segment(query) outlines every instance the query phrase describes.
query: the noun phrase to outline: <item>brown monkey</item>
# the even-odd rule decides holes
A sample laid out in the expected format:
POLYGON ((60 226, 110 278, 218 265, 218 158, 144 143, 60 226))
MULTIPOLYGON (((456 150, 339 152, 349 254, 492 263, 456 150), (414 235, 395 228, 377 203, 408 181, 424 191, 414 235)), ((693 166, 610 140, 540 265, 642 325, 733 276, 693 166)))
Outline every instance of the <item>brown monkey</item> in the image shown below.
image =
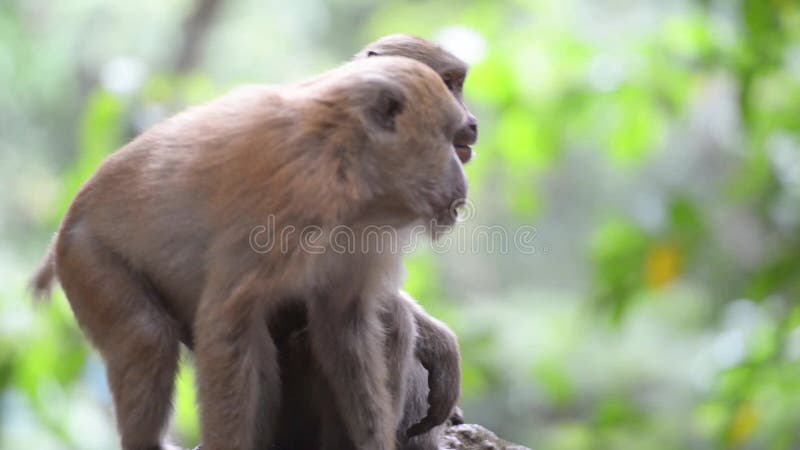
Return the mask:
MULTIPOLYGON (((407 378, 408 390, 405 397, 398 435, 399 447, 405 449, 436 449, 446 420, 453 410, 460 391, 460 373, 458 348, 456 338, 445 325, 427 315, 410 297, 401 295, 397 304, 409 309, 420 332, 414 344, 416 360, 411 363, 407 378)), ((309 354, 306 333, 300 332, 292 335, 286 340, 278 340, 278 347, 282 358, 281 368, 285 383, 283 389, 284 400, 278 429, 277 448, 293 449, 320 448, 320 428, 334 431, 341 428, 330 406, 330 396, 325 390, 324 381, 315 376, 307 358, 309 354)), ((468 124, 456 136, 455 144, 460 159, 465 163, 471 158, 471 147, 477 139, 477 121, 463 102, 463 86, 468 68, 466 64, 433 42, 411 35, 391 35, 368 45, 355 55, 355 59, 377 56, 406 56, 420 61, 437 71, 468 116, 468 124)), ((345 448, 340 437, 331 437, 328 430, 324 445, 333 448, 345 448)), ((398 330, 391 315, 386 315, 384 326, 391 332, 398 330)), ((302 310, 296 323, 303 323, 302 310)), ((387 354, 392 356, 392 349, 387 347, 387 354)))
MULTIPOLYGON (((172 392, 180 339, 190 330, 194 338, 203 439, 207 450, 260 448, 271 440, 280 391, 277 352, 264 320, 280 310, 280 299, 302 298, 308 310, 308 334, 313 357, 324 375, 349 438, 358 449, 393 449, 397 422, 387 385, 389 377, 379 314, 392 310, 400 280, 398 253, 361 248, 345 253, 333 250, 336 233, 342 226, 358 237, 374 226, 392 226, 401 234, 423 220, 452 225, 451 205, 466 195, 466 180, 452 140, 469 123, 465 114, 434 70, 408 58, 386 57, 352 62, 312 80, 284 87, 252 86, 187 111, 157 125, 109 157, 76 196, 55 239, 51 261, 79 323, 105 359, 124 450, 160 448, 172 392), (282 235, 282 251, 254 252, 252 232, 269 218, 282 235)), ((46 287, 48 262, 35 278, 39 287, 46 287)), ((411 355, 410 347, 397 350, 411 355)))

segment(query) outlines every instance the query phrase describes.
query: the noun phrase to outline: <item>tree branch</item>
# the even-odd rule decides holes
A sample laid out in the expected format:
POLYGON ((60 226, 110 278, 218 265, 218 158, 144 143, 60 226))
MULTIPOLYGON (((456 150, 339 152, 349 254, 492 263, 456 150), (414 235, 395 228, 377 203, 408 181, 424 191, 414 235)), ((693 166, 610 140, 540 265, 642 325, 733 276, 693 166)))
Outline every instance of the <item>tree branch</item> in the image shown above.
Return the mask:
POLYGON ((176 54, 174 60, 174 73, 186 73, 190 71, 199 63, 202 52, 206 42, 207 36, 214 19, 218 12, 223 0, 197 0, 194 10, 187 18, 183 26, 183 41, 176 54))

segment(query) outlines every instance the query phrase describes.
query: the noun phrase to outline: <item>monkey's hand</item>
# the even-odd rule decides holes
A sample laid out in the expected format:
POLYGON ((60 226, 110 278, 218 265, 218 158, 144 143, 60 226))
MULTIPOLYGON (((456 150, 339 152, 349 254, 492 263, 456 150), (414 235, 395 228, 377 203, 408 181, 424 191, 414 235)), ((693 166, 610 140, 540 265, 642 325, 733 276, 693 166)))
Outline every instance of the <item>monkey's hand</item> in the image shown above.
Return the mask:
POLYGON ((460 356, 456 337, 444 324, 431 317, 420 308, 414 310, 414 315, 417 322, 418 334, 414 354, 428 373, 428 408, 426 416, 407 430, 406 435, 410 438, 427 432, 449 419, 460 394, 461 373, 460 368, 460 356))
POLYGON ((453 410, 447 422, 448 426, 453 426, 460 425, 464 424, 464 415, 463 411, 460 407, 456 406, 453 410))

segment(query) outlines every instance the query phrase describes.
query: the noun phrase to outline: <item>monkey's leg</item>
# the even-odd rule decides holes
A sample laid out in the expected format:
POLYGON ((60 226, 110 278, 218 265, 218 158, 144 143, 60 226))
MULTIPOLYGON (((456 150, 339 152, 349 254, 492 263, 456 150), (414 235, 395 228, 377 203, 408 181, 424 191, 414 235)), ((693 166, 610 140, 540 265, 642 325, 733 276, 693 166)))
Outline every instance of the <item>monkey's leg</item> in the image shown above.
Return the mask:
MULTIPOLYGON (((328 392, 324 379, 319 373, 311 352, 306 328, 275 340, 279 355, 282 385, 281 408, 277 418, 276 435, 271 450, 320 450, 321 411, 327 406, 322 396, 328 392)), ((307 325, 304 303, 303 305, 303 323, 307 325)), ((275 333, 271 331, 273 338, 275 333)))
POLYGON ((358 450, 393 450, 395 446, 395 435, 396 425, 390 395, 387 388, 387 370, 384 354, 384 339, 375 303, 355 296, 348 298, 329 298, 321 295, 309 304, 309 334, 313 353, 330 385, 338 411, 353 442, 358 450))
POLYGON ((178 360, 178 326, 159 305, 158 299, 143 277, 133 273, 122 259, 92 240, 84 238, 72 239, 62 234, 58 255, 58 275, 78 321, 105 360, 109 384, 112 392, 118 428, 123 450, 149 450, 164 449, 161 439, 171 411, 171 399, 178 360))
POLYGON ((414 357, 414 345, 417 333, 416 326, 410 306, 404 303, 402 299, 393 299, 385 304, 384 309, 381 313, 381 321, 386 331, 385 354, 388 371, 388 386, 396 418, 402 417, 406 394, 406 381, 410 367, 414 357))
POLYGON ((354 450, 355 447, 349 436, 342 416, 337 406, 328 380, 319 375, 315 388, 315 398, 317 401, 317 406, 320 416, 320 444, 317 448, 321 450, 354 450))
POLYGON ((275 439, 270 450, 352 450, 353 446, 349 439, 326 379, 321 373, 311 352, 307 328, 276 341, 279 353, 282 382, 282 399, 275 439))
POLYGON ((280 403, 280 381, 276 347, 267 329, 264 312, 258 308, 265 294, 254 288, 255 284, 250 278, 234 285, 233 292, 224 293, 224 289, 208 289, 204 292, 198 312, 195 328, 198 394, 201 411, 201 426, 204 450, 249 450, 271 442, 274 432, 275 417, 280 403))
POLYGON ((405 408, 398 435, 400 444, 399 448, 403 450, 438 450, 441 438, 445 429, 445 424, 439 425, 421 434, 409 438, 405 432, 410 426, 423 418, 428 410, 428 373, 416 359, 408 372, 405 408))

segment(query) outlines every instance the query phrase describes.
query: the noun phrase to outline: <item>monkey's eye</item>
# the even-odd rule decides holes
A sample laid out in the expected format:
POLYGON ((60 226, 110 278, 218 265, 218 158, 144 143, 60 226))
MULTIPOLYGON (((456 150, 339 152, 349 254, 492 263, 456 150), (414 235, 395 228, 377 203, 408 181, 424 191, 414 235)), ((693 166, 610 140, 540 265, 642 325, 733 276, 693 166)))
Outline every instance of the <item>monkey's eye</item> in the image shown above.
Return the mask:
POLYGON ((447 76, 442 78, 448 90, 452 91, 454 88, 454 82, 452 78, 447 76))
POLYGON ((448 89, 452 92, 459 92, 463 88, 463 84, 464 80, 462 78, 454 77, 444 77, 443 80, 448 89))

